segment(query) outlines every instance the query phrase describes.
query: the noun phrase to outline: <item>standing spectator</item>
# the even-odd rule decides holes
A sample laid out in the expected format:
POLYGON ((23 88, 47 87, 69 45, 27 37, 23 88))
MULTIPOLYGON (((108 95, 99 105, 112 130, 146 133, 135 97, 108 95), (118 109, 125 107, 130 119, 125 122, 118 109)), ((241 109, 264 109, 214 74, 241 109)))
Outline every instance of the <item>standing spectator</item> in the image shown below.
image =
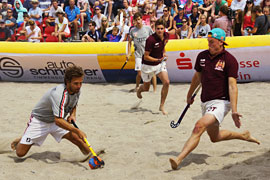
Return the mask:
POLYGON ((33 20, 30 20, 29 22, 29 26, 26 27, 26 39, 28 39, 28 42, 40 42, 40 41, 42 38, 41 31, 40 29, 33 20))
POLYGON ((41 9, 38 7, 39 3, 39 1, 37 0, 33 0, 31 1, 32 7, 32 9, 31 7, 28 13, 30 17, 30 19, 34 21, 39 21, 37 22, 42 23, 42 13, 43 13, 41 9))
POLYGON ((95 9, 95 14, 93 18, 93 22, 94 20, 96 24, 96 28, 99 29, 100 29, 101 25, 101 20, 103 17, 107 17, 101 13, 101 9, 100 6, 96 6, 95 9))
POLYGON ((212 30, 211 29, 209 24, 207 24, 207 18, 205 14, 202 14, 199 19, 198 23, 194 29, 195 35, 194 34, 195 38, 206 38, 208 37, 208 33, 212 30))
POLYGON ((242 32, 243 16, 243 11, 241 9, 237 9, 239 10, 236 10, 235 14, 235 18, 232 25, 232 36, 242 36, 243 30, 242 32))
POLYGON ((256 15, 256 19, 255 22, 254 27, 253 29, 248 31, 248 32, 253 34, 254 35, 263 35, 267 34, 267 33, 269 30, 270 25, 269 24, 267 16, 263 14, 262 9, 260 6, 256 6, 252 9, 252 13, 256 15))
POLYGON ((56 12, 55 14, 57 18, 55 20, 55 32, 52 33, 52 35, 58 37, 59 42, 62 42, 63 37, 69 37, 70 35, 70 30, 68 26, 68 20, 65 16, 65 14, 61 7, 59 7, 56 12))
POLYGON ((226 35, 227 36, 231 36, 232 23, 230 19, 228 17, 228 7, 225 5, 224 5, 220 7, 219 15, 220 17, 216 19, 214 23, 212 28, 219 28, 225 31, 226 35))
POLYGON ((230 7, 233 11, 235 11, 239 9, 243 11, 245 7, 246 3, 246 0, 233 0, 230 7))
POLYGON ((13 16, 13 12, 12 9, 8 9, 7 14, 8 12, 7 18, 5 20, 5 24, 7 28, 11 31, 11 35, 15 34, 14 33, 14 31, 16 27, 16 20, 13 16))
POLYGON ((131 25, 130 20, 130 19, 132 15, 132 8, 129 4, 128 0, 123 0, 123 4, 124 8, 125 11, 127 16, 126 20, 129 22, 125 23, 129 26, 131 25))
POLYGON ((188 18, 184 17, 182 21, 183 24, 181 28, 180 29, 180 33, 176 35, 180 36, 179 37, 178 39, 190 39, 192 34, 192 29, 189 25, 188 22, 188 18))
POLYGON ((61 8, 62 9, 59 5, 58 7, 58 0, 52 0, 52 6, 50 8, 49 12, 49 16, 46 20, 46 25, 49 26, 54 26, 55 24, 55 19, 57 18, 56 14, 57 10, 61 8))
POLYGON ((163 9, 167 6, 165 5, 163 0, 157 0, 156 15, 157 19, 158 19, 163 16, 163 9))
POLYGON ((66 16, 69 22, 69 26, 73 28, 74 28, 74 39, 77 40, 77 36, 78 30, 80 23, 80 10, 75 4, 75 0, 69 0, 69 7, 68 5, 65 9, 66 16))
POLYGON ((173 24, 173 28, 175 29, 176 33, 176 34, 180 34, 181 30, 181 28, 183 25, 182 20, 184 19, 182 18, 187 18, 187 19, 189 18, 185 15, 184 14, 184 7, 181 5, 178 9, 178 15, 174 17, 173 24))
POLYGON ((7 18, 7 12, 9 8, 8 5, 8 0, 2 0, 2 8, 0 10, 0 16, 2 16, 2 20, 3 19, 7 18))
POLYGON ((5 21, 2 19, 0 19, 0 41, 11 41, 11 33, 9 29, 5 26, 5 21))
MULTIPOLYGON (((124 9, 123 2, 123 0, 114 0, 113 7, 112 8, 112 12, 114 16, 116 16, 118 12, 118 9, 124 9)), ((110 20, 109 17, 108 20, 110 20)), ((138 2, 139 0, 136 1, 138 2)))
POLYGON ((24 21, 24 16, 23 18, 24 13, 27 13, 27 9, 23 7, 23 6, 20 0, 15 0, 14 2, 14 6, 17 13, 17 19, 16 21, 19 28, 20 26, 24 21))
POLYGON ((256 18, 252 17, 252 10, 254 6, 253 0, 247 0, 246 3, 245 9, 244 10, 244 14, 242 28, 242 32, 243 30, 242 34, 245 36, 251 35, 248 32, 248 30, 252 30, 254 26, 255 20, 255 19, 256 18))
POLYGON ((199 19, 200 14, 199 14, 198 10, 198 6, 194 5, 192 8, 192 13, 189 17, 189 23, 192 29, 193 30, 197 24, 197 23, 199 19))
POLYGON ((96 29, 96 23, 94 21, 90 21, 89 24, 89 30, 85 33, 87 34, 83 35, 82 40, 84 42, 100 42, 101 40, 101 36, 99 31, 97 30, 96 29))
POLYGON ((88 0, 78 0, 77 3, 77 5, 80 10, 80 13, 81 17, 80 15, 82 26, 81 24, 82 28, 82 32, 83 31, 85 18, 87 19, 87 22, 90 22, 91 18, 91 14, 90 7, 88 0))

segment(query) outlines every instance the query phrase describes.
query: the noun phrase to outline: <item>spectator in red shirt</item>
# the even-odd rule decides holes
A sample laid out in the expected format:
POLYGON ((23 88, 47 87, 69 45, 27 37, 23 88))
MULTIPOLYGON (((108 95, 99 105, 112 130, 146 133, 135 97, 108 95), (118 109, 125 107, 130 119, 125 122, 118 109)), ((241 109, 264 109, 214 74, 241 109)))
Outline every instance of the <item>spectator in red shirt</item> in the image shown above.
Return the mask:
POLYGON ((11 39, 11 33, 9 29, 5 26, 5 21, 1 19, 0 20, 0 41, 10 41, 11 39))
POLYGON ((234 56, 224 49, 226 35, 223 29, 215 28, 208 33, 208 42, 209 50, 202 51, 197 57, 195 67, 196 72, 193 77, 187 96, 187 103, 192 104, 194 100, 191 98, 193 93, 198 86, 202 83, 202 92, 201 96, 203 117, 197 121, 190 137, 185 144, 181 152, 176 159, 170 158, 170 161, 172 169, 176 170, 184 158, 196 148, 199 143, 201 136, 206 130, 212 142, 217 142, 227 140, 237 139, 260 144, 258 140, 251 136, 249 131, 245 131, 241 133, 225 130, 220 130, 219 126, 228 112, 232 109, 232 118, 236 127, 240 128, 241 124, 240 117, 243 117, 237 110, 237 104, 238 90, 237 86, 238 64, 234 56))
POLYGON ((141 93, 147 91, 149 91, 150 86, 152 77, 156 74, 162 82, 163 86, 161 92, 161 100, 159 109, 164 115, 168 114, 165 110, 164 106, 166 98, 168 93, 169 85, 169 79, 166 67, 166 62, 162 60, 167 57, 165 49, 165 45, 167 44, 169 38, 169 34, 165 31, 166 26, 166 22, 161 18, 156 21, 155 26, 155 33, 147 38, 146 42, 144 55, 142 59, 141 76, 143 81, 143 85, 140 86, 137 92, 137 96, 140 100, 142 97, 141 93))

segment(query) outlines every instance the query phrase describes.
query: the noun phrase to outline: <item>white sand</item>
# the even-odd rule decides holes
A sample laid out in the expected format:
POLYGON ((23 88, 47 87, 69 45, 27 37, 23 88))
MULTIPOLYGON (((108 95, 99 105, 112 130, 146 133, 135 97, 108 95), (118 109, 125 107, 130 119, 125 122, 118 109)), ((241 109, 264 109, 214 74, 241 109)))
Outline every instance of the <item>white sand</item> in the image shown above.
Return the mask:
POLYGON ((205 133, 202 137, 199 146, 184 160, 180 169, 176 171, 171 171, 168 157, 175 157, 179 153, 190 134, 196 121, 200 118, 201 114, 199 96, 189 110, 178 128, 174 129, 170 128, 170 122, 177 119, 186 105, 185 99, 189 84, 171 84, 165 108, 169 111, 169 116, 163 116, 158 110, 160 99, 161 85, 158 85, 158 93, 143 93, 143 100, 138 109, 130 109, 138 100, 135 94, 127 92, 135 85, 131 84, 106 85, 102 84, 84 84, 77 112, 77 124, 88 136, 88 140, 96 151, 103 148, 107 152, 100 157, 106 162, 104 169, 90 170, 87 162, 82 163, 75 161, 83 156, 78 148, 65 140, 58 144, 50 135, 41 147, 32 147, 26 157, 21 159, 17 158, 10 148, 10 143, 13 139, 22 135, 30 115, 31 110, 41 97, 49 88, 58 85, 43 83, 6 83, 0 82, 1 105, 0 112, 1 117, 0 156, 0 179, 20 179, 25 180, 33 179, 46 180, 55 179, 59 180, 64 179, 102 179, 106 180, 113 179, 145 179, 149 180, 180 179, 206 179, 221 180, 226 179, 230 180, 237 179, 269 179, 270 175, 270 107, 270 83, 255 83, 239 84, 239 98, 238 109, 243 115, 242 126, 239 130, 235 126, 229 114, 223 123, 222 128, 238 131, 250 130, 251 134, 261 141, 261 145, 236 140, 212 144, 205 133))

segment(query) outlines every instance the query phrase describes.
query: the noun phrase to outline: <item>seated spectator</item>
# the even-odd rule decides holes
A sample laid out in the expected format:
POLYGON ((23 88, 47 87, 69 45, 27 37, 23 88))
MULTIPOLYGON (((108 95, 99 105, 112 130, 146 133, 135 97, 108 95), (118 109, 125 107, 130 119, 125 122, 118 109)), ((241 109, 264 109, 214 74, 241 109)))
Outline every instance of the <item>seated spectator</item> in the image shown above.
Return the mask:
POLYGON ((5 21, 2 19, 0 19, 0 41, 11 41, 11 33, 9 29, 5 26, 5 21))
POLYGON ((181 29, 180 29, 183 25, 182 20, 184 19, 182 18, 187 18, 188 20, 188 18, 184 13, 184 7, 181 5, 178 9, 178 15, 174 17, 173 24, 173 28, 175 29, 176 33, 176 34, 180 34, 181 29))
POLYGON ((27 9, 28 12, 32 7, 33 7, 31 3, 31 0, 24 0, 23 5, 23 7, 27 9))
POLYGON ((204 0, 204 5, 203 3, 200 7, 199 5, 198 11, 199 10, 201 14, 203 14, 207 17, 206 19, 207 21, 205 22, 209 22, 209 17, 211 16, 212 6, 213 8, 213 3, 211 3, 211 0, 204 0))
POLYGON ((8 0, 2 0, 2 8, 0 10, 0 15, 2 19, 6 19, 7 17, 7 10, 9 9, 8 4, 8 0))
POLYGON ((20 31, 18 32, 20 35, 24 35, 25 37, 26 33, 26 27, 29 26, 29 22, 30 18, 28 14, 24 14, 23 17, 24 17, 24 21, 22 25, 20 26, 22 27, 20 31))
POLYGON ((51 0, 39 0, 39 6, 43 13, 43 17, 48 17, 49 12, 51 4, 51 0))
POLYGON ((167 6, 164 4, 164 0, 157 0, 157 5, 155 10, 157 19, 158 19, 163 16, 164 12, 163 14, 163 9, 167 6))
POLYGON ((197 24, 197 23, 199 19, 200 14, 199 14, 198 10, 198 6, 194 5, 192 8, 192 13, 189 17, 189 23, 192 29, 193 30, 197 24))
POLYGON ((198 23, 195 27, 194 30, 194 34, 195 38, 207 38, 208 36, 208 34, 211 30, 210 26, 211 25, 207 24, 206 20, 207 21, 206 15, 202 14, 199 19, 198 23))
POLYGON ((74 28, 74 39, 77 40, 77 37, 78 29, 80 25, 80 10, 75 4, 75 0, 69 0, 69 7, 68 5, 65 9, 66 16, 69 22, 69 26, 72 28, 74 28))
POLYGON ((163 14, 162 18, 166 23, 166 32, 167 30, 170 35, 170 31, 172 34, 175 34, 175 32, 173 28, 173 18, 170 14, 169 9, 170 8, 166 7, 163 9, 164 15, 163 14))
POLYGON ((233 0, 230 7, 233 11, 235 11, 239 9, 243 11, 245 7, 246 3, 246 0, 233 0))
POLYGON ((170 9, 170 13, 173 18, 178 14, 178 9, 179 5, 178 0, 171 0, 171 5, 169 11, 170 9))
POLYGON ((213 2, 213 4, 211 12, 211 17, 210 20, 212 21, 207 23, 214 23, 215 20, 219 17, 219 13, 220 7, 224 5, 228 6, 228 2, 227 4, 226 0, 215 0, 217 1, 213 2))
POLYGON ((96 23, 94 21, 90 21, 89 24, 89 30, 85 33, 87 34, 83 35, 82 40, 84 42, 100 42, 101 40, 100 32, 97 30, 96 29, 96 23))
POLYGON ((262 9, 260 6, 255 6, 254 8, 253 6, 252 12, 256 17, 254 27, 253 29, 248 31, 248 32, 253 34, 254 35, 264 35, 268 33, 270 26, 270 24, 269 24, 267 16, 263 14, 262 9))
POLYGON ((15 30, 17 23, 16 25, 16 20, 13 16, 13 12, 12 9, 8 9, 7 14, 8 12, 7 18, 5 20, 5 24, 7 28, 11 31, 11 35, 15 34, 14 33, 14 29, 15 30))
POLYGON ((262 9, 266 6, 270 6, 270 0, 261 0, 261 2, 259 2, 260 0, 256 1, 254 1, 254 5, 257 6, 259 6, 260 5, 262 9))
POLYGON ((119 35, 118 36, 119 30, 119 28, 117 27, 113 27, 112 32, 111 34, 105 34, 109 42, 119 42, 120 41, 123 30, 123 27, 121 30, 119 35))
POLYGON ((84 22, 86 18, 87 22, 90 22, 91 18, 91 14, 90 7, 88 0, 78 0, 77 2, 77 6, 80 10, 80 15, 82 26, 81 24, 82 28, 82 32, 83 30, 84 26, 84 22))
POLYGON ((193 0, 188 0, 186 4, 184 6, 184 14, 187 15, 188 18, 191 14, 192 12, 192 8, 195 4, 191 1, 193 0))
POLYGON ((143 15, 147 4, 147 0, 137 0, 136 8, 137 7, 138 7, 138 11, 142 13, 143 15))
POLYGON ((58 0, 52 0, 52 5, 49 10, 49 14, 47 19, 46 20, 46 25, 49 26, 55 26, 55 19, 57 18, 56 13, 57 10, 59 9, 63 10, 62 9, 59 5, 58 7, 58 0))
POLYGON ((232 36, 242 36, 243 33, 242 29, 243 19, 243 11, 241 9, 237 9, 239 10, 236 10, 235 14, 235 18, 232 25, 232 36))
POLYGON ((52 36, 54 36, 58 37, 59 42, 62 42, 63 38, 71 36, 70 35, 70 30, 68 26, 68 21, 66 17, 65 18, 65 14, 61 7, 59 7, 56 12, 55 15, 58 17, 55 20, 55 32, 52 33, 52 36))
POLYGON ((100 6, 96 6, 95 9, 95 14, 93 18, 93 22, 94 20, 96 24, 96 28, 99 29, 100 29, 101 25, 101 20, 103 17, 107 17, 101 13, 101 9, 100 6))
POLYGON ((28 41, 29 42, 40 42, 40 41, 42 38, 41 31, 39 27, 37 26, 36 25, 35 21, 31 20, 29 20, 29 26, 26 27, 26 38, 28 41))
POLYGON ((104 17, 103 16, 100 30, 100 33, 101 41, 107 41, 107 38, 104 38, 104 34, 109 31, 108 28, 109 28, 109 24, 107 19, 108 18, 104 17))
POLYGON ((184 17, 182 21, 183 24, 181 28, 178 29, 180 29, 180 33, 177 34, 180 40, 181 39, 190 39, 192 34, 192 29, 189 25, 188 22, 188 18, 186 17, 184 17))
POLYGON ((31 7, 28 13, 31 19, 31 20, 35 21, 39 21, 37 22, 42 23, 42 13, 43 13, 41 9, 38 7, 39 3, 39 1, 37 0, 33 0, 31 1, 32 7, 32 9, 31 7))
POLYGON ((219 18, 216 19, 214 23, 212 28, 220 28, 224 30, 226 34, 226 36, 231 36, 232 23, 230 19, 228 17, 228 7, 225 5, 224 5, 220 7, 219 14, 219 18))
POLYGON ((14 2, 14 6, 16 10, 17 14, 17 21, 16 21, 19 28, 20 26, 24 21, 24 16, 23 18, 24 13, 27 13, 27 9, 23 7, 23 6, 20 0, 15 0, 14 2))

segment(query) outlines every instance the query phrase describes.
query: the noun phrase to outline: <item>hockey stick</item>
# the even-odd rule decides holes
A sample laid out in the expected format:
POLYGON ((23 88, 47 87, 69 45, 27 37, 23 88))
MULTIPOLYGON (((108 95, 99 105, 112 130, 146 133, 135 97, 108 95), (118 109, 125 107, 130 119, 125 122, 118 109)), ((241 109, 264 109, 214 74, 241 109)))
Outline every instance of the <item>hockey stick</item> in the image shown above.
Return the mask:
MULTIPOLYGON (((96 163, 97 167, 101 167, 105 165, 104 161, 102 160, 101 159, 101 158, 97 156, 97 155, 94 151, 89 143, 85 137, 84 139, 85 143, 86 143, 90 150, 96 163)), ((75 128, 76 127, 78 130, 79 128, 78 127, 73 120, 71 122, 75 128)))
MULTIPOLYGON (((177 128, 180 124, 182 120, 185 115, 185 114, 190 106, 190 104, 187 104, 180 117, 177 122, 176 124, 174 121, 170 121, 172 122, 170 124, 171 128, 177 128)), ((197 94, 201 87, 201 83, 198 88, 197 86, 197 88, 191 98, 191 100, 193 100, 197 94)))

